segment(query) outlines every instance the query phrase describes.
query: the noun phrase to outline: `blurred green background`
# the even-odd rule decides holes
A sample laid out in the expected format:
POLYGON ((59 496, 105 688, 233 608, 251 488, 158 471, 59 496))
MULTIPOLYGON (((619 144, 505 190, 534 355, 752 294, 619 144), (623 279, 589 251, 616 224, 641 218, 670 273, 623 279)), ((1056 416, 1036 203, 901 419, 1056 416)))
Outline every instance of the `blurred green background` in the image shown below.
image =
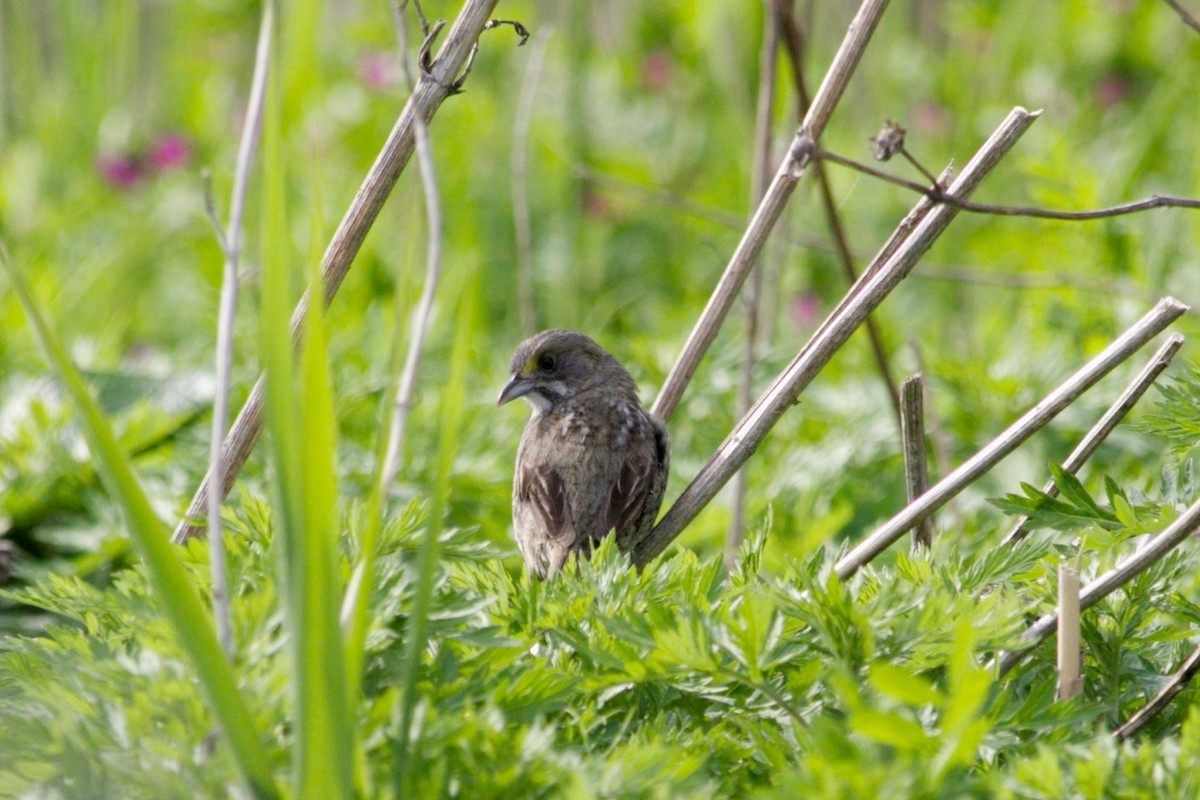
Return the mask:
MULTIPOLYGON (((583 329, 627 363, 651 400, 738 240, 748 211, 761 4, 601 0, 597 2, 504 2, 497 13, 523 22, 535 36, 521 49, 507 27, 486 33, 465 92, 446 101, 430 127, 444 225, 444 265, 396 499, 427 495, 439 406, 460 296, 476 293, 465 422, 453 479, 450 522, 498 545, 519 565, 508 535, 510 470, 525 411, 492 406, 522 332, 517 298, 513 160, 523 152, 527 174, 515 186, 528 198, 536 325, 583 329)), ((144 1, 4 0, 0 4, 0 235, 112 413, 164 518, 179 515, 204 468, 221 255, 203 207, 207 173, 224 220, 252 65, 259 4, 237 0, 144 1)), ((821 141, 826 148, 867 161, 866 141, 888 117, 909 128, 908 147, 933 171, 965 162, 1014 104, 1044 113, 975 199, 1076 210, 1157 194, 1200 195, 1200 39, 1161 2, 920 2, 892 4, 821 141)), ((963 460, 1166 293, 1190 303, 1200 297, 1200 214, 1168 209, 1087 224, 962 215, 876 314, 896 374, 925 368, 931 429, 945 468, 963 460)), ((284 117, 297 273, 318 258, 407 98, 391 12, 384 0, 284 3, 284 117)), ((857 538, 904 502, 897 430, 861 334, 838 355, 748 465, 748 520, 756 528, 771 514, 767 566, 774 570, 838 538, 857 538)), ((0 295, 0 527, 14 581, 62 569, 100 577, 128 560, 116 512, 98 486, 79 437, 6 286, 0 295)), ((331 326, 342 495, 360 497, 371 479, 382 396, 407 341, 409 314, 422 285, 425 228, 417 172, 403 174, 332 307, 331 326)), ((812 181, 804 180, 767 249, 765 348, 755 376, 759 390, 792 356, 845 289, 812 181)), ((671 424, 674 453, 669 504, 732 426, 742 336, 739 305, 699 370, 671 424)), ((1140 362, 1120 370, 942 515, 945 528, 991 531, 1005 523, 982 499, 1046 478, 1045 460, 1060 460, 1140 362)), ((860 268, 916 199, 907 191, 830 166, 834 192, 860 268)), ((235 361, 235 397, 241 400, 257 373, 258 181, 251 180, 235 361)), ((1097 469, 1144 490, 1160 481, 1162 444, 1123 429, 1097 454, 1097 469)), ((854 3, 800 3, 811 92, 841 39, 854 3)), ((719 551, 731 513, 724 493, 679 540, 705 553, 719 551)), ((775 163, 794 132, 796 113, 788 69, 781 60, 774 126, 775 163)), ((261 456, 256 454, 233 498, 262 492, 261 456)), ((428 16, 454 18, 458 3, 427 1, 428 16)), ((1175 329, 1196 333, 1191 313, 1175 329)), ((888 168, 918 178, 898 160, 888 168)))

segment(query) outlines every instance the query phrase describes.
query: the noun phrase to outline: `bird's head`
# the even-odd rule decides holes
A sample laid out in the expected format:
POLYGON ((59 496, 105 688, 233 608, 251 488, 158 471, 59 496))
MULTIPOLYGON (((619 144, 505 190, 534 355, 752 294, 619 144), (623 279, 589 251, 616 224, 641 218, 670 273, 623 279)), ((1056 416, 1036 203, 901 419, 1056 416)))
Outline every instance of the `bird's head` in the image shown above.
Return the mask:
POLYGON ((590 338, 580 333, 562 329, 551 329, 539 333, 519 344, 510 362, 511 378, 500 393, 497 404, 501 405, 523 396, 539 414, 595 384, 597 380, 632 389, 632 380, 620 363, 590 338))

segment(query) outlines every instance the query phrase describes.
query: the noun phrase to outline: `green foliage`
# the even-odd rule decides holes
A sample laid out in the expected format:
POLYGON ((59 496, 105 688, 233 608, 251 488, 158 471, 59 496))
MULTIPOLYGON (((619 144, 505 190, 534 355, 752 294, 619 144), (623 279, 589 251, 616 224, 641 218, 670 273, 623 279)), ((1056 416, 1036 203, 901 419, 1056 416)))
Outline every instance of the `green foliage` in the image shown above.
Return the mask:
MULTIPOLYGON (((1196 748, 1196 716, 1169 745, 1112 745, 1105 726, 1141 703, 1180 652, 1179 627, 1167 597, 1148 591, 1104 605, 1088 637, 1087 691, 1075 702, 1053 703, 1052 648, 1036 651, 1028 668, 999 686, 984 666, 988 655, 1014 643, 1027 599, 1040 596, 1053 544, 1035 535, 1018 545, 969 559, 940 544, 932 556, 900 557, 894 569, 869 569, 845 587, 831 577, 832 558, 822 553, 780 578, 760 571, 764 531, 744 546, 737 572, 724 577, 717 557, 702 561, 682 550, 639 576, 609 542, 555 581, 542 583, 514 577, 470 531, 445 530, 432 580, 433 608, 418 676, 409 750, 412 797, 642 797, 783 796, 803 785, 815 796, 1044 797, 1104 784, 1113 797, 1174 790, 1194 780, 1185 765, 1196 748), (1140 670, 1104 654, 1115 636, 1124 653, 1139 653, 1140 670)), ((11 594, 61 617, 41 638, 10 639, 0 654, 0 690, 7 721, 0 762, 4 786, 40 788, 78 797, 85 787, 102 787, 100 795, 157 796, 187 787, 198 796, 220 796, 236 778, 222 747, 210 756, 202 742, 212 723, 139 566, 102 591, 72 577, 11 594)), ((291 670, 272 565, 277 556, 265 505, 255 501, 229 522, 232 614, 239 647, 234 659, 257 720, 274 732, 270 764, 284 774, 296 729, 288 692, 291 670)), ((412 505, 381 532, 363 694, 355 713, 366 751, 368 796, 389 787, 406 632, 413 618, 428 518, 412 505)), ((201 586, 206 578, 202 548, 194 545, 185 553, 188 571, 201 586)), ((1191 567, 1183 560, 1153 579, 1162 587, 1191 567)), ((362 514, 352 513, 344 521, 352 533, 362 514)), ((1184 720, 1186 702, 1170 718, 1184 720)))
MULTIPOLYGON (((0 526, 5 529, 4 537, 20 553, 35 554, 33 558, 16 557, 10 565, 17 580, 30 582, 48 571, 89 573, 114 561, 121 565, 128 541, 104 536, 93 517, 105 513, 99 478, 74 423, 70 407, 52 381, 44 378, 30 379, 13 376, 0 386, 0 429, 0 526)), ((174 440, 195 417, 204 400, 194 380, 156 378, 136 373, 82 373, 95 394, 98 405, 110 416, 118 444, 140 464, 159 462, 172 451, 174 440)), ((0 626, 20 627, 23 616, 6 607, 0 615, 0 626)))
POLYGON ((1169 451, 1177 461, 1182 461, 1200 442, 1200 366, 1192 364, 1185 375, 1176 376, 1168 383, 1155 385, 1161 396, 1153 411, 1145 415, 1139 428, 1169 441, 1169 451))
POLYGON ((42 315, 21 276, 0 249, 0 261, 52 368, 81 421, 81 428, 96 465, 113 497, 120 503, 129 537, 145 564, 150 581, 200 683, 206 699, 237 762, 242 779, 254 796, 273 797, 274 789, 264 767, 258 731, 252 723, 230 667, 222 653, 211 622, 168 541, 165 532, 112 429, 84 381, 42 315))
MULTIPOLYGON (((283 59, 278 50, 272 51, 263 120, 264 212, 260 359, 266 373, 264 408, 273 473, 280 584, 289 658, 294 744, 291 754, 292 782, 294 796, 343 800, 353 796, 356 744, 339 613, 343 582, 336 561, 338 547, 336 482, 334 468, 336 438, 322 302, 311 303, 301 333, 295 365, 290 320, 293 295, 286 175, 282 149, 283 89, 279 74, 283 59)), ((321 297, 320 279, 315 265, 309 267, 307 285, 310 296, 321 297)), ((276 25, 274 39, 279 40, 282 26, 276 24, 274 3, 264 6, 263 25, 276 25)))
MULTIPOLYGON (((244 393, 260 368, 273 369, 269 430, 227 508, 235 681, 250 720, 237 735, 263 733, 258 769, 279 785, 304 793, 366 797, 1183 797, 1196 795, 1197 688, 1186 689, 1134 742, 1116 745, 1109 732, 1162 686, 1200 630, 1193 542, 1084 613, 1084 694, 1055 701, 1053 651, 1047 643, 1001 682, 987 672, 1028 618, 1050 609, 1059 559, 1073 560, 1087 581, 1196 499, 1189 458, 1200 433, 1200 373, 1184 374, 1162 390, 1159 406, 1121 428, 1076 478, 1051 467, 1059 495, 1034 489, 1046 468, 1063 457, 1126 377, 1105 382, 941 513, 932 554, 907 554, 899 546, 844 586, 830 576, 843 542, 860 538, 905 501, 897 434, 867 348, 853 341, 820 376, 746 466, 750 527, 759 526, 727 576, 718 557, 730 512, 722 499, 702 513, 666 557, 639 575, 606 542, 591 560, 546 584, 523 579, 507 529, 518 411, 492 407, 513 345, 519 338, 512 191, 524 191, 531 217, 531 264, 537 326, 565 325, 592 333, 630 366, 647 398, 659 384, 744 228, 761 4, 505 1, 501 16, 521 19, 545 44, 545 65, 529 98, 528 140, 513 142, 522 90, 537 41, 517 50, 505 30, 485 33, 465 94, 446 101, 429 128, 443 205, 444 262, 398 482, 378 497, 375 472, 399 352, 419 289, 425 242, 415 169, 403 175, 332 306, 307 332, 295 364, 285 319, 407 96, 395 68, 395 31, 386 2, 283 3, 275 105, 251 176, 234 381, 244 393), (999 547, 997 509, 1029 516, 1033 533, 1015 547, 999 547), (367 587, 349 603, 347 632, 335 620, 343 585, 367 587), (524 147, 528 166, 522 190, 512 174, 514 147, 524 147)), ((204 701, 189 640, 169 622, 182 611, 147 564, 133 561, 124 501, 104 494, 93 458, 132 459, 157 518, 172 518, 205 468, 208 387, 179 377, 210 373, 221 258, 205 216, 202 171, 211 170, 218 208, 228 197, 261 3, 193 0, 171 7, 142 0, 0 4, 0 233, 116 434, 98 452, 84 452, 79 416, 47 388, 45 364, 9 294, 0 294, 0 537, 17 545, 13 577, 0 594, 0 793, 65 797, 226 797, 240 790, 234 750, 214 738, 213 704, 204 701), (156 146, 180 136, 190 148, 182 162, 156 166, 156 146)), ((1152 194, 1200 195, 1193 96, 1199 41, 1164 4, 1046 4, 1035 0, 892 5, 821 145, 855 157, 888 115, 909 127, 909 148, 935 169, 963 161, 1014 103, 1046 110, 980 192, 980 200, 1082 209, 1152 194)), ((1141 214, 1083 225, 962 215, 875 316, 897 373, 923 367, 937 471, 947 470, 995 434, 1165 292, 1194 301, 1200 229, 1193 213, 1141 214)), ((763 257, 770 283, 755 374, 760 389, 794 353, 844 291, 806 178, 763 257)), ((705 359, 673 420, 672 499, 733 425, 742 336, 731 325, 705 359)), ((913 195, 829 167, 854 253, 871 253, 913 203, 913 195)), ((804 20, 811 92, 853 9, 846 4, 814 3, 804 20)), ((211 602, 203 547, 172 550, 190 606, 205 623, 211 602)), ((778 136, 795 129, 795 93, 784 79, 775 95, 778 136)), ((453 17, 459 2, 424 3, 431 17, 453 17)))
MULTIPOLYGON (((1002 499, 992 500, 993 505, 1009 513, 1028 516, 1030 524, 1062 531, 1072 531, 1094 525, 1110 530, 1122 526, 1115 511, 1102 507, 1091 497, 1078 479, 1054 463, 1050 467, 1057 492, 1051 494, 1024 483, 1022 487, 1025 497, 1011 494, 1002 499)), ((1114 508, 1128 509, 1128 502, 1115 485, 1109 483, 1114 508)))

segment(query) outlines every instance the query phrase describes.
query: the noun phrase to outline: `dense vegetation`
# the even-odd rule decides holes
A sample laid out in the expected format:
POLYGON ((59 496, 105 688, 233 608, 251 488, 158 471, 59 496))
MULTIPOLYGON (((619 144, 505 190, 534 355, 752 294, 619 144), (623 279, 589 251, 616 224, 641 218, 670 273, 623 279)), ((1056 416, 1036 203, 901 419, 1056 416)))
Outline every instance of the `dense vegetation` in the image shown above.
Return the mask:
MULTIPOLYGON (((1164 380, 1053 503, 1019 484, 1041 484, 1149 354, 1135 357, 939 514, 931 553, 897 546, 843 585, 831 573, 838 555, 905 504, 898 430, 865 340, 852 339, 747 465, 747 539, 732 571, 721 562, 732 506, 722 494, 641 574, 609 545, 562 579, 539 584, 524 577, 508 531, 511 465, 525 412, 492 406, 520 338, 513 188, 529 202, 536 324, 586 330, 630 366, 648 401, 663 379, 741 233, 748 206, 762 8, 757 3, 503 2, 496 11, 534 32, 522 49, 507 28, 486 32, 464 94, 447 99, 429 129, 441 200, 443 265, 400 471, 379 516, 371 491, 391 396, 423 279, 427 229, 416 163, 405 172, 328 314, 317 317, 292 375, 284 321, 407 97, 387 2, 294 0, 280 4, 275 71, 247 207, 242 298, 235 331, 235 401, 243 399, 264 364, 277 370, 266 435, 225 507, 236 683, 269 778, 301 796, 333 777, 305 775, 302 755, 321 737, 320 695, 301 679, 297 624, 306 620, 349 694, 326 731, 354 731, 325 754, 362 796, 1186 797, 1197 794, 1200 720, 1190 688, 1127 743, 1111 736, 1196 646, 1200 589, 1192 541, 1083 614, 1084 693, 1056 702, 1053 645, 1045 643, 1003 679, 989 665, 1053 599, 1061 561, 1098 576, 1197 499, 1190 458, 1200 434, 1200 380, 1190 342, 1164 380), (375 557, 361 672, 327 630, 365 545, 375 557), (303 543, 327 548, 326 591, 305 608, 303 543), (1011 549, 998 544, 1017 512, 1031 511, 1034 533, 1011 549), (527 175, 514 179, 513 152, 525 153, 527 175)), ((75 2, 0 3, 0 241, 114 428, 117 444, 106 449, 45 357, 6 275, 0 310, 0 794, 67 797, 218 796, 248 791, 244 763, 215 731, 212 699, 170 609, 136 514, 137 487, 113 491, 122 460, 130 459, 155 512, 173 524, 205 469, 221 252, 204 210, 206 170, 224 218, 262 8, 249 0, 75 2)), ((858 160, 886 117, 909 128, 908 147, 933 170, 965 161, 1014 104, 1045 111, 976 199, 1068 209, 1090 208, 1159 193, 1200 196, 1199 39, 1165 3, 920 2, 890 8, 820 143, 858 160)), ((934 477, 964 460, 1165 295, 1200 299, 1200 213, 1166 210, 1083 223, 962 214, 876 316, 895 373, 925 370, 934 477)), ((765 387, 846 289, 811 180, 803 181, 764 255, 767 290, 756 387, 765 387)), ((743 333, 733 313, 672 419, 671 503, 734 424, 743 333)), ((826 165, 854 253, 865 261, 917 199, 911 192, 826 165)), ((813 91, 853 12, 840 4, 798 3, 813 91)), ((208 550, 200 541, 174 549, 191 591, 209 604, 208 550)), ((775 164, 794 133, 797 100, 787 78, 776 86, 775 164)), ((425 2, 428 16, 453 19, 458 2, 425 2)), ((1198 326, 1190 313, 1173 327, 1190 338, 1198 326)))

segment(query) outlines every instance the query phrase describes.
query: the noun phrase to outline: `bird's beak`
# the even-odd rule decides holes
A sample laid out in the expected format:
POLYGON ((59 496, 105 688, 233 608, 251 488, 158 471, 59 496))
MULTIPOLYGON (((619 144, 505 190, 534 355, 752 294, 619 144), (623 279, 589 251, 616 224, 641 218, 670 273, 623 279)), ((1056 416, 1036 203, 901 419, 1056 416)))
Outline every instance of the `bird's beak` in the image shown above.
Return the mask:
POLYGON ((534 381, 519 374, 512 377, 502 390, 497 401, 498 406, 503 405, 515 399, 525 395, 534 388, 534 381))

